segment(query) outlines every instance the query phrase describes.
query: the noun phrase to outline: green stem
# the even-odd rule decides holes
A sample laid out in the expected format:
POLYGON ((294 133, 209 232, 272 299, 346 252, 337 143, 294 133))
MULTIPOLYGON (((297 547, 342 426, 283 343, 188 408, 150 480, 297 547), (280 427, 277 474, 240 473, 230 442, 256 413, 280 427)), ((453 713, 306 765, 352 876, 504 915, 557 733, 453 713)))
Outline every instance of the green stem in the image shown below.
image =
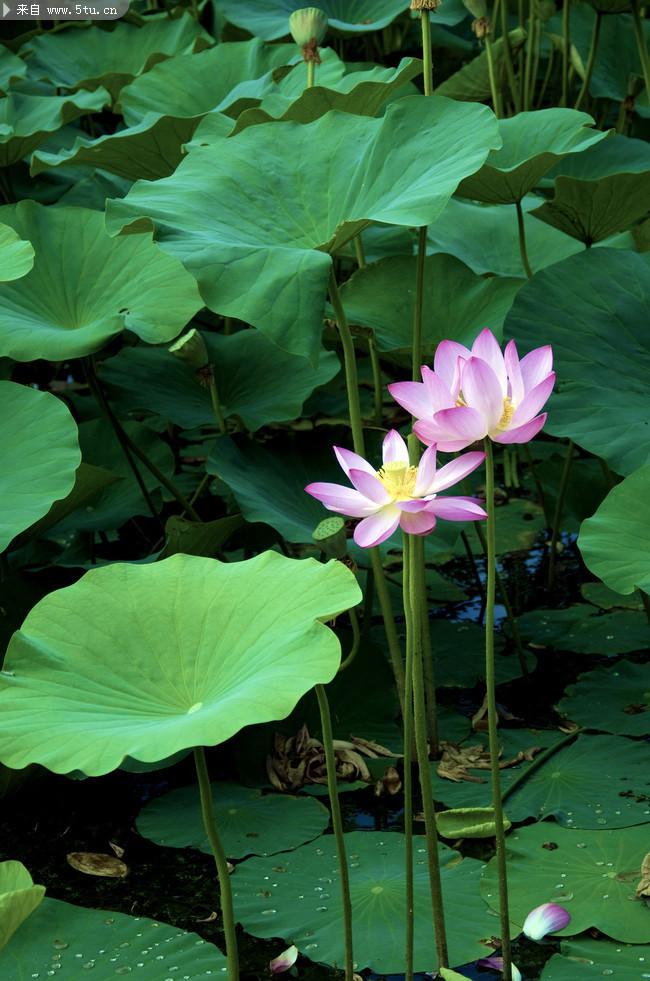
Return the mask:
POLYGON ((366 265, 365 255, 360 232, 353 238, 356 259, 358 268, 364 268, 366 265))
POLYGON ((488 33, 485 37, 485 46, 488 68, 489 81, 492 101, 493 105, 493 110, 497 118, 501 118, 502 114, 499 92, 497 84, 492 46, 491 40, 488 33))
POLYGON ((343 925, 345 956, 345 981, 352 981, 354 972, 353 963, 352 934, 352 908, 350 895, 349 872, 337 784, 336 763, 330 712, 326 691, 323 685, 316 685, 315 690, 320 711, 322 735, 326 761, 327 777, 332 823, 336 844, 339 868, 343 910, 343 925))
POLYGON ((530 83, 530 88, 528 102, 531 110, 534 104, 535 89, 539 71, 539 65, 541 54, 542 30, 541 20, 536 17, 535 24, 535 36, 534 55, 530 83))
POLYGON ((412 675, 415 741, 425 825, 429 880, 431 896, 435 944, 438 960, 438 968, 449 966, 441 880, 437 829, 428 749, 423 664, 423 649, 422 640, 425 618, 421 600, 424 593, 424 585, 421 580, 424 564, 419 555, 423 548, 423 540, 417 536, 411 536, 409 551, 409 576, 408 587, 411 618, 413 657, 413 668, 412 675))
POLYGON ((645 37, 644 27, 640 12, 641 6, 639 0, 632 0, 632 11, 635 35, 645 84, 647 98, 650 99, 650 58, 648 52, 648 48, 645 37))
POLYGON ((485 667, 488 715, 488 726, 492 795, 492 806, 494 810, 497 866, 499 893, 499 904, 504 981, 512 981, 512 966, 506 861, 506 852, 504 822, 500 781, 498 725, 494 647, 494 616, 496 573, 496 520, 494 496, 494 464, 491 440, 487 437, 483 442, 486 455, 487 562, 486 616, 485 621, 485 667))
POLYGON ((386 635, 390 660, 401 710, 403 714, 405 703, 405 677, 404 666, 391 602, 380 554, 378 547, 369 549, 371 559, 375 590, 378 598, 386 635))
POLYGON ((524 214, 520 200, 515 203, 517 217, 518 229, 519 245, 522 264, 527 278, 532 278, 533 274, 528 257, 524 219, 524 214))
MULTIPOLYGON (((496 587, 499 591, 502 602, 506 611, 506 615, 510 628, 523 677, 528 678, 528 667, 516 617, 514 615, 513 608, 504 581, 500 574, 497 566, 495 566, 495 571, 496 587)), ((475 522, 474 525, 483 551, 487 560, 488 550, 487 541, 482 529, 480 522, 475 522)))
POLYGON ((412 677, 413 673, 413 620, 411 615, 409 561, 410 544, 409 536, 403 534, 403 604, 406 627, 406 675, 403 717, 403 779, 404 803, 405 867, 406 914, 405 963, 405 981, 413 981, 414 943, 414 881, 413 858, 413 823, 412 750, 414 742, 412 677))
POLYGON ((502 792, 501 797, 502 802, 506 800, 514 791, 518 787, 524 782, 541 766, 550 758, 566 745, 574 740, 576 736, 583 729, 576 729, 571 732, 547 749, 535 756, 532 762, 516 776, 506 789, 502 792))
POLYGON ((214 810, 211 786, 203 747, 198 747, 193 750, 200 794, 201 810, 205 831, 211 847, 218 875, 222 921, 225 937, 228 981, 239 981, 239 961, 233 903, 227 860, 217 829, 214 810))
POLYGON ((424 283, 427 237, 427 226, 419 227, 418 238, 418 246, 416 264, 416 273, 415 296, 412 337, 412 359, 411 364, 413 381, 421 381, 422 351, 422 337, 424 294, 424 283))
POLYGON ((374 336, 370 335, 368 339, 368 345, 373 381, 373 421, 376 426, 380 427, 382 422, 383 412, 383 397, 381 368, 380 361, 374 336))
POLYGON ((516 113, 521 110, 521 103, 519 90, 515 74, 509 35, 508 14, 508 4, 504 1, 500 6, 500 13, 502 36, 502 47, 507 79, 514 107, 516 113))
POLYGON ((316 63, 312 60, 307 61, 307 73, 306 88, 310 88, 314 86, 315 82, 315 71, 316 63))
POLYGON ((424 85, 424 95, 429 97, 433 92, 433 79, 432 46, 430 12, 429 10, 421 10, 421 29, 424 85))
POLYGON ((536 20, 535 13, 535 0, 529 0, 529 11, 527 31, 525 63, 523 91, 524 95, 523 102, 523 107, 525 111, 529 110, 531 106, 530 97, 530 82, 532 70, 536 20))
POLYGON ((535 485, 539 506, 543 509, 546 526, 548 527, 549 523, 545 493, 538 474, 532 455, 529 444, 527 442, 524 446, 524 453, 529 471, 535 485))
POLYGON ((592 32, 590 46, 584 79, 579 93, 575 103, 575 110, 580 108, 588 92, 595 64, 599 41, 602 22, 602 12, 597 9, 592 32))
POLYGON ((348 668, 356 658, 359 649, 361 636, 359 622, 357 614, 354 609, 349 609, 348 614, 352 630, 352 644, 349 652, 345 659, 341 662, 337 673, 340 673, 348 668))
POLYGON ((554 64, 554 50, 551 46, 549 53, 546 71, 538 97, 535 108, 539 108, 542 106, 544 97, 550 80, 554 64))
POLYGON ((209 389, 213 411, 217 425, 221 433, 225 434, 227 430, 224 416, 221 408, 218 391, 213 369, 210 374, 209 389))
POLYGON ((560 105, 562 107, 568 106, 568 95, 570 60, 570 48, 571 44, 570 35, 570 5, 573 0, 563 0, 562 23, 562 35, 563 39, 562 58, 562 91, 560 105))
POLYGON ((572 463, 574 444, 569 439, 567 447, 553 519, 551 538, 549 548, 549 556, 547 586, 550 590, 554 584, 555 576, 557 546, 560 534, 565 500, 572 463))

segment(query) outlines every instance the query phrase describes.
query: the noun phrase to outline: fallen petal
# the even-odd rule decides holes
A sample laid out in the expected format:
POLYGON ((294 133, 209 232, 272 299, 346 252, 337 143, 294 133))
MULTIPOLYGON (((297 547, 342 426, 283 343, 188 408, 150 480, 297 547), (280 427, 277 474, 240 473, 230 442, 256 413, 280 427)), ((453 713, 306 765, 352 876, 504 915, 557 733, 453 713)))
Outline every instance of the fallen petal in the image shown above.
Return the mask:
POLYGON ((565 928, 571 920, 569 912, 560 905, 552 903, 545 903, 532 910, 527 916, 522 929, 525 936, 537 941, 543 939, 547 934, 554 933, 565 928))
MULTIPOLYGON (((493 956, 493 957, 481 959, 477 962, 477 966, 489 968, 503 972, 503 958, 499 956, 493 956)), ((511 967, 511 971, 512 981, 522 981, 522 976, 516 965, 512 964, 511 967)))
POLYGON ((290 969, 296 962, 298 955, 298 950, 296 946, 292 945, 275 958, 269 962, 269 968, 272 974, 284 973, 290 969))

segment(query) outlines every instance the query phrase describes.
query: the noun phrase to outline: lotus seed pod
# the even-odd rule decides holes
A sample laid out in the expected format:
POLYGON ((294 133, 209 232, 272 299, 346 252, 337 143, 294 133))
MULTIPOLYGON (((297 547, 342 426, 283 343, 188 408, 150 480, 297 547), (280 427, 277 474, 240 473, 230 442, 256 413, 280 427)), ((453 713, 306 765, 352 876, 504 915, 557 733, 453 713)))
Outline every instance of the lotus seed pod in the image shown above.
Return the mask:
POLYGON ((289 18, 289 30, 296 44, 303 50, 307 45, 317 47, 324 39, 328 23, 328 19, 325 13, 317 7, 306 7, 294 11, 289 18))
POLYGON ((486 0, 462 0, 465 7, 474 18, 478 20, 487 17, 487 4, 486 0))
POLYGON ((203 368, 209 361, 209 356, 205 342, 202 336, 197 330, 193 328, 182 336, 170 346, 169 352, 173 354, 178 358, 188 363, 193 367, 197 369, 203 368))
POLYGON ((347 542, 345 530, 345 523, 344 519, 338 516, 332 516, 322 520, 312 534, 312 538, 329 557, 341 559, 346 555, 347 549, 347 542))
POLYGON ((434 11, 439 7, 441 0, 411 0, 410 10, 420 11, 424 10, 429 11, 434 11))
POLYGON ((490 19, 486 16, 475 19, 472 23, 472 29, 477 39, 481 40, 492 33, 492 25, 490 19))

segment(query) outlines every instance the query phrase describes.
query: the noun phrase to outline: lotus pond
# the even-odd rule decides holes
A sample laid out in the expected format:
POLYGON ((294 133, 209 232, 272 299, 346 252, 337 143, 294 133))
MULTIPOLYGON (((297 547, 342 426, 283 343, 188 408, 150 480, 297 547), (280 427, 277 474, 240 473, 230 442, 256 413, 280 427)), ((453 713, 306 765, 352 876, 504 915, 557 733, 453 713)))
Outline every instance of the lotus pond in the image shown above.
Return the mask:
POLYGON ((0 83, 0 981, 209 981, 287 977, 316 981, 427 977, 481 981, 640 981, 650 975, 650 20, 640 0, 324 0, 318 8, 286 0, 136 0, 124 16, 103 22, 3 21, 0 83))

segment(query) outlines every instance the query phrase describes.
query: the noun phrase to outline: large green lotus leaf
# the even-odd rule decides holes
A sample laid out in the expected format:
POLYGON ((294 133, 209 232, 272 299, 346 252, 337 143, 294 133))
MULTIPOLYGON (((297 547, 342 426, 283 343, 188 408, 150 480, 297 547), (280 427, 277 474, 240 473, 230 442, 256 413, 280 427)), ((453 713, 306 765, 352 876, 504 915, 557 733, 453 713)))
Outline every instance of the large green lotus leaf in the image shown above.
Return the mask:
POLYGON ((643 610, 643 601, 638 593, 624 595, 612 590, 603 583, 599 582, 585 582, 580 588, 581 595, 588 602, 602 609, 609 610, 617 608, 628 609, 639 611, 643 610))
POLYGON ((583 939, 564 941, 561 945, 561 953, 556 953, 546 963, 541 975, 541 981, 601 981, 603 976, 610 976, 616 981, 642 981, 646 978, 650 978, 650 952, 646 945, 622 945, 608 940, 583 939))
POLYGON ((0 282, 8 282, 19 278, 26 274, 34 266, 34 249, 30 242, 20 238, 13 229, 6 225, 0 224, 0 282))
POLYGON ((320 347, 325 294, 332 263, 329 255, 374 220, 399 225, 428 225, 440 212, 462 178, 478 168, 497 141, 495 118, 485 106, 461 105, 445 99, 410 97, 392 104, 380 120, 332 111, 308 126, 290 122, 250 127, 235 137, 193 149, 171 177, 160 181, 136 183, 125 199, 108 202, 107 222, 113 233, 134 222, 153 226, 162 248, 179 258, 196 276, 206 303, 212 310, 256 325, 283 349, 315 360, 320 347), (274 173, 273 194, 269 195, 268 173, 274 173))
POLYGON ((463 181, 458 190, 459 195, 490 204, 514 204, 535 188, 543 177, 564 155, 580 153, 604 138, 606 134, 593 128, 594 120, 588 114, 571 109, 551 108, 528 112, 522 112, 512 117, 499 120, 499 130, 503 143, 502 148, 492 151, 482 169, 463 181))
MULTIPOLYGON (((450 253, 461 260, 477 274, 493 273, 500 276, 524 277, 524 273, 519 244, 517 219, 514 207, 474 203, 453 197, 438 219, 428 230, 428 253, 450 253)), ((541 201, 541 197, 530 194, 523 199, 522 206, 529 262, 534 272, 583 250, 581 243, 552 227, 533 218, 530 213, 541 201)), ((610 247, 634 248, 634 241, 628 232, 604 242, 610 247)))
POLYGON ((0 690, 3 724, 0 736, 0 760, 17 769, 36 761, 59 774, 79 769, 91 777, 113 771, 127 755, 144 762, 159 761, 185 748, 222 743, 245 725, 285 717, 309 687, 332 680, 340 660, 340 646, 335 634, 321 622, 358 603, 362 596, 353 574, 340 563, 289 559, 271 551, 246 561, 229 563, 193 556, 176 555, 149 565, 114 564, 89 572, 71 586, 51 593, 33 608, 9 645, 0 690))
POLYGON ((94 89, 101 85, 108 90, 114 100, 123 86, 164 58, 210 45, 213 41, 188 12, 176 18, 149 19, 142 28, 119 20, 109 31, 78 24, 69 26, 63 31, 41 33, 31 38, 20 48, 20 54, 27 59, 29 78, 44 79, 58 87, 94 89))
MULTIPOLYGON (((215 5, 228 21, 258 37, 268 40, 274 40, 289 34, 289 17, 296 10, 304 6, 302 0, 248 0, 244 5, 238 0, 216 0, 215 5)), ((320 8, 327 16, 331 27, 350 33, 375 31, 385 27, 409 6, 408 0, 320 0, 320 8)))
POLYGON ((61 901, 46 898, 35 913, 21 926, 10 943, 0 954, 0 973, 4 981, 21 981, 34 978, 56 977, 61 981, 79 981, 87 976, 95 981, 115 981, 116 977, 133 974, 140 981, 161 981, 166 977, 190 978, 194 981, 214 981, 226 968, 226 958, 214 945, 203 940, 193 933, 143 917, 133 917, 118 912, 77 907, 61 901))
MULTIPOLYGON (((481 101, 490 98, 491 91, 487 56, 484 50, 456 72, 444 80, 434 91, 436 95, 444 96, 463 101, 481 101)), ((503 37, 492 43, 492 54, 496 73, 500 75, 504 68, 503 37)), ((517 28, 509 32, 509 38, 511 51, 516 54, 523 46, 526 40, 526 32, 521 28, 517 28)))
POLYGON ((209 557, 217 557, 222 547, 234 533, 245 524, 241 515, 232 515, 205 522, 191 521, 177 515, 172 515, 165 524, 166 543, 159 557, 163 558, 179 553, 209 557))
MULTIPOLYGON (((489 327, 499 338, 505 316, 522 281, 517 279, 479 277, 460 261, 449 255, 435 255, 426 258, 423 305, 423 350, 428 357, 432 355, 438 343, 448 337, 465 344, 471 343, 483 327, 489 327)), ((357 271, 342 289, 343 303, 351 322, 374 329, 378 348, 386 351, 411 348, 417 260, 414 256, 397 256, 371 264, 357 271)))
POLYGON ((650 565, 647 558, 650 553, 650 466, 645 465, 631 474, 613 488, 593 516, 585 521, 581 527, 578 544, 586 566, 609 587, 619 593, 628 595, 638 588, 650 593, 650 565))
POLYGON ((579 676, 577 683, 567 688, 565 695, 558 706, 559 711, 581 726, 621 735, 636 736, 648 736, 650 732, 650 683, 647 665, 623 660, 610 667, 598 667, 592 671, 579 676))
POLYGON ((582 447, 605 459, 617 473, 628 474, 648 460, 647 430, 650 420, 650 404, 648 400, 648 373, 650 369, 650 266, 645 257, 631 252, 607 249, 590 249, 540 272, 520 290, 506 319, 504 331, 526 351, 543 343, 552 345, 558 384, 549 404, 547 431, 554 435, 568 436, 582 447))
MULTIPOLYGON (((465 621, 456 622, 442 619, 434 619, 430 621, 431 644, 435 668, 436 684, 445 687, 471 687, 485 678, 485 640, 484 630, 475 624, 465 621)), ((517 657, 503 654, 503 640, 500 634, 495 636, 497 683, 503 683, 522 676, 517 657)), ((529 657, 530 666, 534 668, 534 659, 529 657)))
POLYGON ((151 240, 150 234, 110 237, 105 229, 102 214, 94 210, 70 207, 48 208, 31 201, 24 202, 0 209, 0 219, 33 244, 36 256, 32 271, 17 281, 4 287, 0 299, 0 354, 24 361, 44 358, 56 361, 90 354, 100 349, 108 339, 128 328, 151 344, 173 339, 202 305, 195 280, 176 259, 161 251, 151 240))
POLYGON ((588 245, 601 241, 614 233, 627 229, 635 222, 648 214, 650 195, 650 148, 645 141, 615 136, 574 157, 569 157, 553 170, 552 175, 555 179, 555 196, 533 212, 534 216, 588 245))
MULTIPOLYGON (((522 925, 530 910, 546 902, 559 903, 571 913, 571 922, 558 936, 574 935, 594 927, 615 940, 632 943, 650 943, 650 914, 646 901, 633 898, 641 873, 641 863, 648 850, 648 829, 644 826, 618 830, 580 831, 557 827, 542 822, 521 828, 508 836, 507 847, 510 912, 514 921, 522 925), (557 847, 548 849, 549 840, 557 847)), ((481 895, 495 909, 499 908, 495 859, 491 859, 481 881, 481 895)))
POLYGON ((8 381, 0 381, 0 442, 2 446, 2 467, 0 471, 0 551, 4 550, 14 538, 47 513, 54 501, 64 498, 71 490, 75 481, 75 472, 81 461, 76 423, 65 404, 53 395, 8 381))
MULTIPOLYGON (((251 432, 269 423, 295 419, 300 415, 303 404, 317 387, 330 381, 339 371, 339 360, 333 352, 323 352, 315 369, 304 359, 287 354, 255 330, 244 330, 228 336, 203 333, 213 367, 224 417, 239 416, 251 432)), ((102 365, 101 377, 108 385, 122 410, 150 410, 184 428, 192 428, 215 422, 209 391, 200 385, 192 368, 169 353, 167 349, 141 347, 128 348, 102 365)))
POLYGON ((35 95, 14 91, 0 100, 0 166, 10 166, 29 154, 53 133, 82 115, 101 111, 109 102, 108 92, 103 87, 91 92, 84 91, 64 96, 35 95))
MULTIPOLYGON (((292 849, 321 835, 329 825, 329 811, 314 799, 283 794, 268 794, 233 783, 212 784, 216 818, 225 851, 228 857, 237 859, 252 855, 268 856, 292 849)), ((212 855, 202 820, 199 795, 196 786, 178 789, 155 799, 142 810, 137 820, 138 832, 160 845, 178 848, 193 847, 212 855)))
MULTIPOLYGON (((34 885, 32 878, 26 868, 19 861, 5 861, 0 864, 0 952, 6 945, 15 932, 37 907, 42 901, 45 894, 45 887, 40 885, 34 885)), ((3 957, 0 953, 0 962, 3 957)))
POLYGON ((523 638, 538 647, 547 647, 579 653, 613 656, 640 650, 650 646, 650 626, 644 613, 624 610, 602 613, 589 604, 576 604, 564 609, 539 609, 525 613, 518 618, 519 629, 523 638))
POLYGON ((24 60, 16 55, 3 45, 0 49, 0 94, 6 95, 13 82, 20 80, 25 76, 27 70, 27 66, 24 60))
MULTIPOLYGON (((280 866, 276 859, 253 858, 238 866, 232 878, 236 916, 246 931, 260 937, 281 937, 288 943, 294 943, 305 956, 333 966, 343 963, 342 913, 339 874, 333 837, 324 837, 284 855, 280 866)), ((359 969, 371 968, 379 974, 403 973, 405 922, 404 863, 404 835, 394 832, 357 831, 345 835, 353 913, 354 956, 359 969)), ((458 854, 445 846, 440 846, 449 954, 452 964, 486 954, 485 940, 499 928, 479 894, 480 863, 470 858, 458 861, 458 854)), ((415 936, 414 967, 417 972, 429 970, 436 960, 424 837, 414 837, 414 926, 415 936)))

